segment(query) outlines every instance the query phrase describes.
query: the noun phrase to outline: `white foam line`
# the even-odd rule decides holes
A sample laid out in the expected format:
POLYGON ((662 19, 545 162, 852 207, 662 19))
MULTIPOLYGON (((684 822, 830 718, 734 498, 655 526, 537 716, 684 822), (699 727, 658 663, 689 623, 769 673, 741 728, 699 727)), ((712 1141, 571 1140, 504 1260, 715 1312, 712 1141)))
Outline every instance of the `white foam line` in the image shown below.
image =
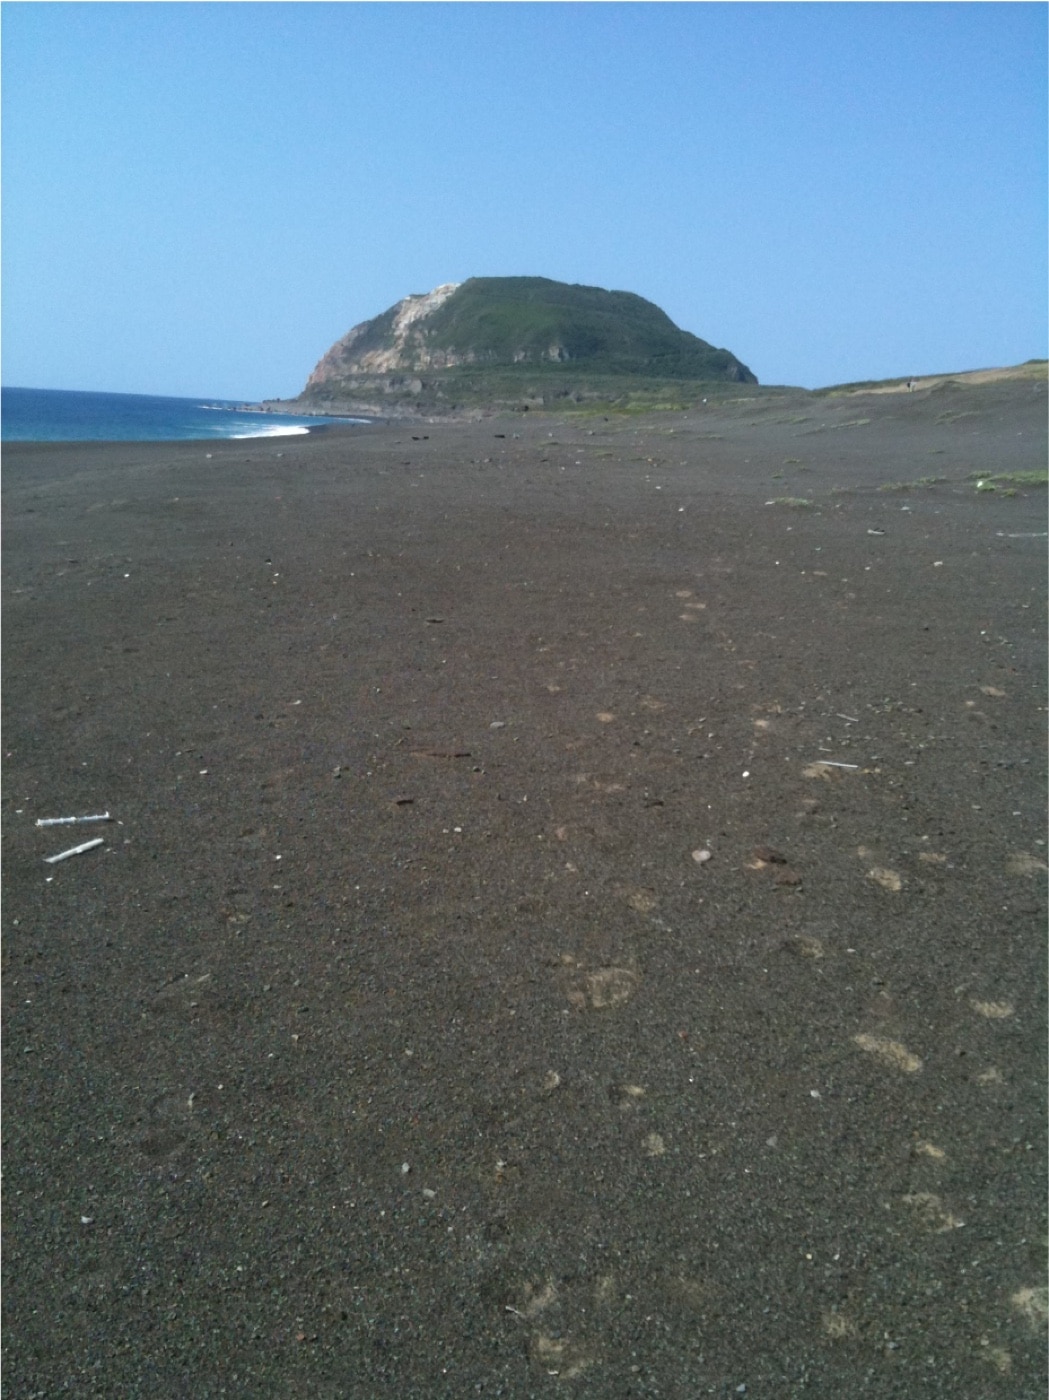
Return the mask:
POLYGON ((281 426, 269 427, 260 431, 235 434, 230 435, 232 439, 237 440, 256 438, 301 435, 308 434, 310 430, 305 426, 292 425, 290 426, 281 426))

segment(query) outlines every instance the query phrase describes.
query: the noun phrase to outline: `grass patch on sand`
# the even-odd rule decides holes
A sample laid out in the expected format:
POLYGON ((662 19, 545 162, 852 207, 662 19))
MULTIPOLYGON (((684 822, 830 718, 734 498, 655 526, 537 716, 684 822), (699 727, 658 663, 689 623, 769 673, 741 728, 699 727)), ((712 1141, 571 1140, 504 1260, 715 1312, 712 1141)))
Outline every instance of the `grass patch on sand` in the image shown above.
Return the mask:
POLYGON ((929 487, 947 482, 950 478, 942 476, 926 476, 910 481, 903 481, 884 483, 877 490, 884 492, 902 492, 929 487))
POLYGON ((992 474, 975 472, 970 474, 969 479, 977 481, 977 489, 997 489, 997 485, 1014 486, 1036 486, 1049 484, 1049 470, 1023 470, 1019 471, 992 474), (982 483, 992 483, 986 486, 982 483))
MULTIPOLYGON (((559 409, 563 416, 569 419, 592 419, 596 417, 641 417, 664 412, 683 413, 693 405, 683 399, 662 401, 642 397, 636 401, 616 401, 577 405, 559 409)), ((559 406, 555 404, 548 404, 543 406, 546 412, 556 411, 559 406)))

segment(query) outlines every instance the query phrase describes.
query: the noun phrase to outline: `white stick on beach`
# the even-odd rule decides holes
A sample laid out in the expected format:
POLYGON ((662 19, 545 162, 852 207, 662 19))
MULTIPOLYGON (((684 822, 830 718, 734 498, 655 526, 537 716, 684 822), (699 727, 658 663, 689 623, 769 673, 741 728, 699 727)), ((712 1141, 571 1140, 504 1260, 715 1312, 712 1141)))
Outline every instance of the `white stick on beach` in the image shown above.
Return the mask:
POLYGON ((45 859, 47 863, 56 863, 76 855, 103 844, 104 838, 99 837, 45 859))
POLYGON ((37 819, 35 826, 42 827, 56 825, 89 823, 111 820, 109 811, 104 813, 82 816, 76 816, 42 819, 37 819))

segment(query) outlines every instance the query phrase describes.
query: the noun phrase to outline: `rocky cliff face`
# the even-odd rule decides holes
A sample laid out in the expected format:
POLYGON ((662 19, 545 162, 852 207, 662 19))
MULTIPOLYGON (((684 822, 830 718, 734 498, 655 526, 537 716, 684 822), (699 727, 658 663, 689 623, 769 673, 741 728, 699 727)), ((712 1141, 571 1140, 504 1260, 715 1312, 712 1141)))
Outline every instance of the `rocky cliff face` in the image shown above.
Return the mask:
MULTIPOLYGON (((446 282, 428 293, 408 295, 381 317, 358 324, 328 350, 310 375, 305 392, 349 377, 395 374, 400 371, 433 367, 427 354, 422 324, 457 290, 460 284, 446 282), (389 317, 391 322, 379 345, 373 345, 377 323, 389 317)), ((463 363, 462 359, 453 359, 440 366, 447 367, 447 363, 463 363)))

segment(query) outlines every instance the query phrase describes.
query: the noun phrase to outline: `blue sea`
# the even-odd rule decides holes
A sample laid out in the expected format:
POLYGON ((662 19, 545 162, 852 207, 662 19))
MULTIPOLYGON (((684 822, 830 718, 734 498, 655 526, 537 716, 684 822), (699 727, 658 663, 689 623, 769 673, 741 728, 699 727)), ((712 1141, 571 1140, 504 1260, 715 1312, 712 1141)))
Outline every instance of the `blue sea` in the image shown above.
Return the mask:
POLYGON ((4 388, 0 390, 0 439, 6 442, 49 441, 151 441, 231 439, 299 435, 334 422, 365 422, 361 419, 338 419, 256 412, 228 400, 22 388, 4 388))

